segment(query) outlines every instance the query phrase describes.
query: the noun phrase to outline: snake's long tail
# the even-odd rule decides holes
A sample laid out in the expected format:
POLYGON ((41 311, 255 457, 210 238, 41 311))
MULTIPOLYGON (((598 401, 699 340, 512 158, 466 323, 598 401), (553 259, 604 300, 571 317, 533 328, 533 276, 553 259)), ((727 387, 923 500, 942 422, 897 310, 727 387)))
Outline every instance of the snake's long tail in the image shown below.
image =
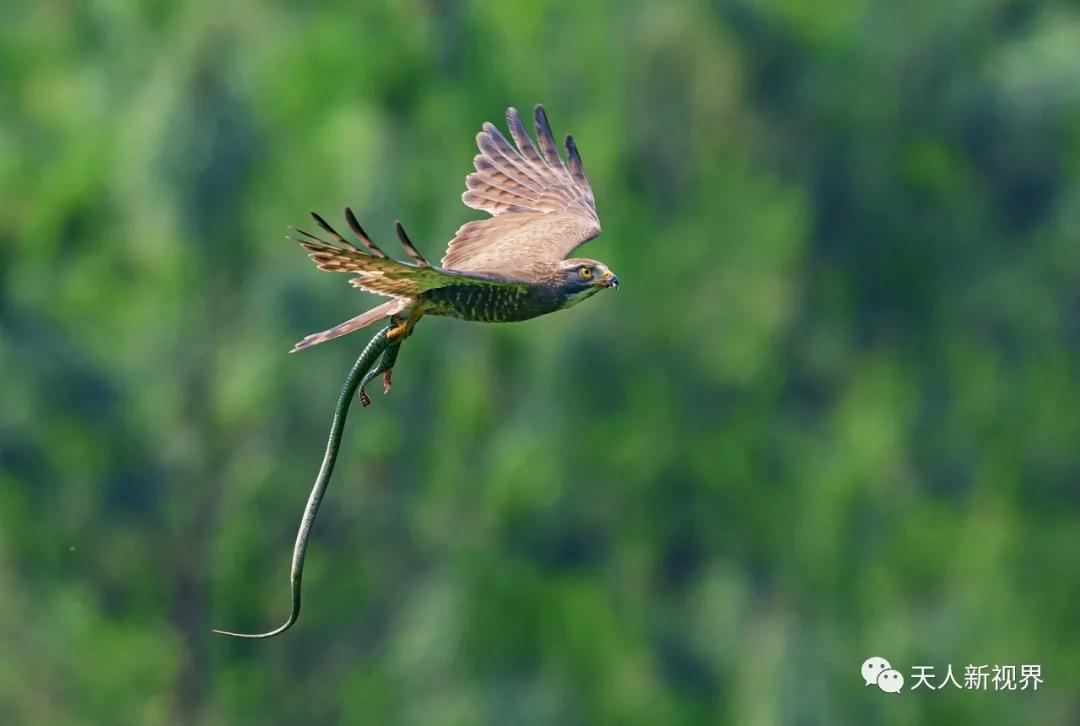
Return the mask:
POLYGON ((286 631, 297 621, 301 607, 301 584, 307 546, 313 524, 330 479, 336 460, 347 412, 361 381, 390 344, 387 335, 395 326, 391 324, 378 332, 366 346, 346 377, 335 411, 323 461, 305 507, 294 547, 290 577, 292 606, 288 619, 276 629, 261 633, 241 633, 214 629, 215 633, 239 638, 256 639, 270 638, 286 631))

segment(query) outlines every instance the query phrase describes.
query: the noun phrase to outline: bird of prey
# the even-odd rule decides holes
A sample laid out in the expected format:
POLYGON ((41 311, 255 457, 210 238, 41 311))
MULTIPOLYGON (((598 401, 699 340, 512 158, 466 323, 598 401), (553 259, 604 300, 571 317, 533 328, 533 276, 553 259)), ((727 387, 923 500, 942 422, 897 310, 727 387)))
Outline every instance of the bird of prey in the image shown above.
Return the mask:
POLYGON ((537 143, 532 141, 515 107, 505 113, 513 145, 493 124, 486 122, 476 138, 479 152, 474 159, 475 171, 468 175, 462 199, 468 207, 491 213, 491 218, 468 222, 457 231, 438 267, 430 265, 414 246, 399 222, 395 232, 413 263, 394 261, 372 242, 348 207, 345 219, 362 248, 345 239, 315 212, 311 215, 332 242, 300 230, 302 244, 320 269, 356 274, 349 282, 360 289, 393 299, 325 331, 311 334, 293 346, 296 352, 388 318, 395 324, 388 339, 400 345, 423 315, 439 315, 480 322, 521 321, 570 307, 606 288, 618 287, 619 281, 603 262, 567 256, 601 231, 594 196, 572 136, 565 137, 566 162, 561 159, 542 105, 533 110, 537 143))
POLYGON ((490 213, 491 217, 466 223, 458 229, 438 267, 431 265, 414 246, 398 221, 395 231, 412 263, 391 259, 367 236, 349 207, 344 216, 360 247, 343 237, 315 212, 311 216, 332 242, 298 229, 301 243, 321 270, 351 273, 353 286, 392 299, 330 329, 307 336, 292 348, 296 352, 384 320, 390 321, 370 340, 346 379, 332 423, 326 453, 302 519, 294 549, 291 574, 292 610, 287 622, 270 632, 251 634, 217 630, 221 634, 247 638, 269 638, 284 632, 296 622, 300 609, 300 586, 306 549, 312 525, 332 472, 349 403, 357 389, 363 406, 371 403, 363 387, 381 372, 386 392, 390 390, 390 375, 401 345, 423 315, 438 315, 483 322, 522 321, 573 306, 606 288, 618 288, 619 278, 600 261, 567 256, 601 231, 592 190, 572 136, 565 138, 566 161, 561 158, 542 105, 534 108, 536 144, 530 137, 517 110, 509 107, 506 114, 512 145, 492 123, 485 123, 476 138, 479 149, 462 198, 467 206, 490 213))

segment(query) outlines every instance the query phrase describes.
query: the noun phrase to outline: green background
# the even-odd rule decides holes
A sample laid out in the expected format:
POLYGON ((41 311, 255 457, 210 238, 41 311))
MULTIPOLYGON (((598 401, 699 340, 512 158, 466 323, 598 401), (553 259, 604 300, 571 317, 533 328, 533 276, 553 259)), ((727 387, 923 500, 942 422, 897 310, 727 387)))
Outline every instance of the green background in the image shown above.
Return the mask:
POLYGON ((1080 52, 1080 11, 1066 0, 597 2, 146 2, 7 2, 0 25, 0 719, 13 724, 867 724, 1068 724, 1080 722, 1080 52), (337 223, 346 203, 389 251, 396 217, 434 260, 459 224, 480 216, 459 203, 480 123, 544 102, 557 135, 574 133, 594 189, 605 232, 583 250, 618 272, 623 287, 560 314, 503 327, 426 318, 403 351, 392 394, 354 412, 308 559, 305 611, 297 627, 279 640, 245 643, 211 635, 210 628, 263 629, 284 618, 294 529, 320 459, 339 382, 367 337, 356 335, 290 357, 291 343, 379 302, 315 268, 283 234, 315 208, 337 223), (1045 682, 1037 692, 880 692, 858 678, 862 660, 884 655, 909 678, 912 665, 1041 664, 1045 682))

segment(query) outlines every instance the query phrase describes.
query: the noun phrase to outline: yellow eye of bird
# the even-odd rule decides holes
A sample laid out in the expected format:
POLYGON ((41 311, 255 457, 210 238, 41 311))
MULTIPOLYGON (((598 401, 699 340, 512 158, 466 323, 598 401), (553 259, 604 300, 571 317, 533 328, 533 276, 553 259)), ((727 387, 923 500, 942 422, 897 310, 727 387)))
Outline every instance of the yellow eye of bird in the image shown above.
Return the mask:
POLYGON ((581 267, 579 273, 581 278, 587 280, 591 278, 593 274, 593 271, 591 267, 581 267))

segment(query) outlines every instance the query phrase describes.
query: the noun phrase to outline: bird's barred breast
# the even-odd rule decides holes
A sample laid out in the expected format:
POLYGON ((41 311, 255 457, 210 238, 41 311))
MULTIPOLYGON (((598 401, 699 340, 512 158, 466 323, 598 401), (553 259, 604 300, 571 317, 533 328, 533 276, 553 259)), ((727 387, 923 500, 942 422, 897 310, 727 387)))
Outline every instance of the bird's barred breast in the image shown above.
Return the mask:
POLYGON ((525 320, 557 309, 556 304, 547 301, 547 297, 525 285, 500 285, 464 284, 448 286, 427 291, 421 298, 424 302, 427 314, 448 316, 477 322, 509 322, 525 320))

